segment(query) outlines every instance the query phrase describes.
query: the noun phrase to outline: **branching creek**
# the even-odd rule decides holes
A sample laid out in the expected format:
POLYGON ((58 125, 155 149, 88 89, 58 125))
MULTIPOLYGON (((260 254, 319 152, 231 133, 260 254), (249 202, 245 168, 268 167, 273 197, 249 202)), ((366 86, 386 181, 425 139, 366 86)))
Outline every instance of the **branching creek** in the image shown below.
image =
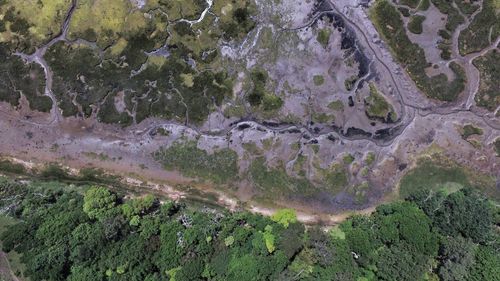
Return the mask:
MULTIPOLYGON (((493 122, 494 118, 483 110, 471 105, 470 101, 460 105, 461 101, 431 106, 419 106, 408 102, 405 97, 406 90, 401 88, 399 81, 393 74, 394 70, 386 62, 387 58, 380 57, 381 49, 386 48, 385 44, 372 42, 362 26, 352 20, 346 13, 355 9, 361 9, 360 5, 352 6, 343 1, 323 0, 317 7, 308 23, 299 27, 287 28, 281 27, 277 32, 287 32, 310 28, 325 15, 333 20, 333 24, 344 26, 345 36, 349 36, 357 53, 366 69, 360 79, 356 82, 354 90, 361 84, 370 79, 374 74, 371 66, 374 61, 383 66, 390 74, 401 108, 400 118, 389 127, 374 135, 363 131, 358 128, 349 128, 345 131, 339 128, 325 127, 319 134, 310 126, 298 124, 277 123, 270 121, 251 119, 242 119, 232 123, 219 132, 204 132, 197 127, 166 120, 150 122, 147 128, 136 134, 141 138, 148 139, 158 127, 171 125, 192 130, 201 136, 217 136, 224 137, 236 130, 257 130, 283 134, 299 132, 313 140, 317 138, 334 138, 344 142, 364 140, 371 142, 380 148, 390 146, 398 141, 398 137, 412 124, 417 116, 424 117, 431 115, 444 116, 467 112, 481 119, 491 128, 495 130, 500 130, 500 124, 493 122)), ((52 99, 51 120, 47 123, 38 123, 20 118, 19 121, 42 127, 57 127, 63 117, 58 107, 56 98, 52 92, 52 72, 44 57, 46 50, 59 41, 66 41, 69 24, 78 0, 73 0, 61 28, 61 32, 51 40, 39 48, 32 54, 14 53, 26 61, 38 63, 44 70, 46 81, 45 94, 52 99)), ((470 81, 479 77, 477 69, 472 64, 473 59, 496 47, 500 42, 500 37, 485 50, 462 57, 458 52, 458 40, 454 40, 459 36, 454 34, 453 47, 455 59, 459 60, 465 65, 467 80, 466 89, 470 91, 461 95, 466 95, 465 100, 473 100, 478 88, 477 81, 470 81)), ((205 15, 210 12, 214 0, 206 0, 207 6, 197 20, 180 19, 192 25, 202 21, 205 15)), ((457 30, 462 30, 467 25, 462 25, 457 30)), ((413 84, 413 92, 419 92, 413 84)), ((124 128, 124 134, 128 133, 124 128)))

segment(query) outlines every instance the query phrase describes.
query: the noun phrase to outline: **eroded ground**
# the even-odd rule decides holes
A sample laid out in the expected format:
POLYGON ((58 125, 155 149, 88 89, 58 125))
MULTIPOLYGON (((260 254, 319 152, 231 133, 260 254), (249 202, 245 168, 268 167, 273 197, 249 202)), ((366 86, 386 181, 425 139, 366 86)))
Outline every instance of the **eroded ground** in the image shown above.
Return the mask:
POLYGON ((396 196, 400 178, 424 159, 442 158, 482 174, 481 188, 498 197, 499 159, 495 152, 500 137, 498 67, 498 29, 497 24, 498 8, 492 0, 466 2, 417 1, 358 3, 351 1, 194 1, 79 1, 37 1, 43 12, 36 16, 16 1, 7 1, 1 6, 0 55, 5 58, 0 75, 1 88, 0 152, 6 157, 38 163, 56 163, 76 169, 92 166, 142 182, 176 196, 183 195, 186 186, 217 193, 231 206, 247 201, 247 208, 267 212, 263 206, 292 206, 306 213, 336 214, 352 210, 366 209, 396 196), (470 39, 480 33, 476 21, 487 11, 488 36, 470 39))

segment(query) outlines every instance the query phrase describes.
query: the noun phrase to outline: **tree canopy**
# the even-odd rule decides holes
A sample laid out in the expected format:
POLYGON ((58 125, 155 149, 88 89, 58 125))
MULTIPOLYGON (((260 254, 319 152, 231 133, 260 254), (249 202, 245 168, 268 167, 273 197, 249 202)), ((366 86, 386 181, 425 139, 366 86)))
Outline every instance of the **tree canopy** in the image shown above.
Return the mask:
POLYGON ((25 267, 22 275, 34 280, 169 280, 173 281, 196 280, 353 280, 498 280, 499 272, 498 232, 494 231, 494 205, 472 190, 462 190, 448 195, 436 193, 417 194, 404 201, 379 206, 373 214, 353 216, 328 232, 319 227, 306 227, 298 222, 294 210, 281 210, 270 218, 245 212, 236 212, 167 201, 162 203, 151 195, 129 198, 102 187, 77 187, 60 184, 23 184, 2 180, 0 184, 0 207, 19 221, 12 225, 0 236, 4 252, 16 251, 21 254, 21 260, 25 267), (477 215, 476 224, 472 224, 472 217, 477 215))

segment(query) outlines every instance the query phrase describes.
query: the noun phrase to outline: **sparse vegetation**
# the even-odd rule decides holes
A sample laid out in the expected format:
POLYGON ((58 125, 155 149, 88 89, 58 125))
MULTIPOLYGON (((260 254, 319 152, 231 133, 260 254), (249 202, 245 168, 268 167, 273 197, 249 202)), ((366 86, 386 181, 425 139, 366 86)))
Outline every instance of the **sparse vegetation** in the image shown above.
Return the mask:
POLYGON ((249 176, 253 183, 264 192, 274 198, 285 197, 291 191, 306 194, 314 189, 314 187, 308 180, 300 178, 293 178, 287 174, 283 167, 268 167, 263 156, 253 161, 249 169, 249 176))

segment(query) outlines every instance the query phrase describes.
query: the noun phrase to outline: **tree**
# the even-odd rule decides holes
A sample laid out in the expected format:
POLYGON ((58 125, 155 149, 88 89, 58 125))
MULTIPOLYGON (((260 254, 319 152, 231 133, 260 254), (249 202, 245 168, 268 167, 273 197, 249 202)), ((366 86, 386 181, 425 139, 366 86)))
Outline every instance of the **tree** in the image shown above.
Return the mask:
POLYGON ((281 209, 271 216, 272 220, 278 223, 283 225, 286 229, 288 227, 290 223, 292 223, 297 222, 297 218, 295 210, 291 209, 281 209))
POLYGON ((85 193, 84 200, 83 209, 86 214, 92 219, 102 219, 107 213, 111 209, 115 207, 116 201, 116 195, 112 194, 109 190, 103 187, 92 187, 85 193))
POLYGON ((488 280, 496 281, 500 281, 500 254, 499 250, 489 246, 484 246, 480 245, 478 249, 476 255, 476 264, 472 269, 470 273, 469 280, 474 281, 488 280))
POLYGON ((464 281, 469 280, 468 277, 470 270, 475 263, 475 256, 477 245, 473 243, 471 239, 465 239, 461 236, 454 238, 447 238, 443 243, 440 250, 442 259, 440 269, 439 267, 438 274, 442 281, 464 281))
POLYGON ((492 237, 493 213, 491 203, 477 192, 471 189, 464 189, 453 193, 442 199, 443 194, 428 194, 427 199, 422 200, 424 196, 420 195, 415 202, 424 210, 429 217, 434 218, 433 223, 443 235, 456 237, 460 235, 466 238, 471 238, 474 242, 483 244, 489 241, 492 237), (428 202, 433 202, 430 206, 428 202))
POLYGON ((394 281, 410 281, 421 280, 425 272, 428 265, 429 259, 428 257, 412 250, 404 245, 398 244, 390 247, 389 248, 385 247, 380 250, 376 265, 377 267, 377 275, 381 280, 394 281))

